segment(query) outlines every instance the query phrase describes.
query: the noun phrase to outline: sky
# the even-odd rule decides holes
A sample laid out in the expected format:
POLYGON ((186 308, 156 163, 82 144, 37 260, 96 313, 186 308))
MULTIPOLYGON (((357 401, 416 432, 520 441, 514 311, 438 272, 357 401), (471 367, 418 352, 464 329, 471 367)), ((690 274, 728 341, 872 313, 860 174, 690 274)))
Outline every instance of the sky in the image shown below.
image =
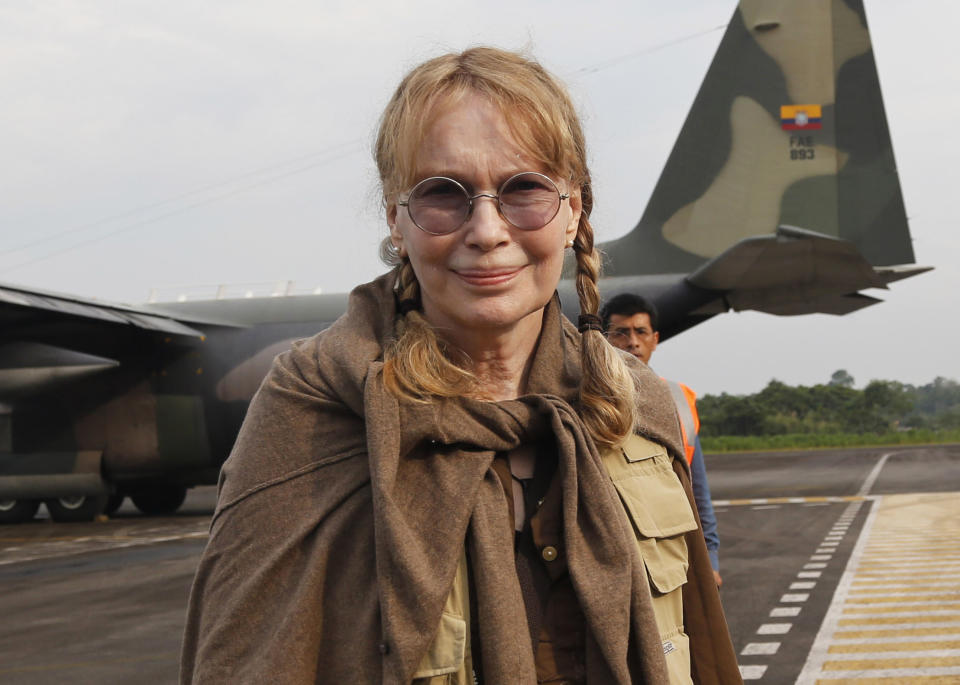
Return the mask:
MULTIPOLYGON (((610 2, 469 2, 410 0, 404 3, 295 0, 208 2, 0 2, 0 282, 117 302, 209 296, 222 284, 232 293, 265 292, 292 281, 291 292, 343 292, 383 272, 376 248, 386 232, 370 150, 380 112, 403 73, 426 58, 479 43, 529 51, 568 84, 585 124, 597 205, 592 220, 599 242, 622 236, 637 223, 736 4, 729 0, 610 2)), ((960 5, 950 0, 865 0, 917 262, 936 269, 876 293, 884 302, 847 316, 776 317, 752 312, 723 314, 661 345, 651 363, 657 371, 703 393, 756 393, 774 378, 793 385, 827 382, 835 369, 846 369, 861 387, 874 378, 922 385, 941 375, 958 380, 958 325, 954 310, 960 291, 960 239, 955 235, 960 79, 954 32, 960 21, 960 5)))

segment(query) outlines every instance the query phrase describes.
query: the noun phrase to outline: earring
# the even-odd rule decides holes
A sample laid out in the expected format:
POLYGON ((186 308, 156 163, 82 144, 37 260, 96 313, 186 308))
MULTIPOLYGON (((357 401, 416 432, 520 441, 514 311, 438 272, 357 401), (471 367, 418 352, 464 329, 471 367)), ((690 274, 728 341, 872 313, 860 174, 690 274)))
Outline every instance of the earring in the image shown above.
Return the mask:
POLYGON ((566 246, 567 248, 571 248, 574 246, 574 242, 573 240, 569 240, 568 242, 567 240, 566 246))

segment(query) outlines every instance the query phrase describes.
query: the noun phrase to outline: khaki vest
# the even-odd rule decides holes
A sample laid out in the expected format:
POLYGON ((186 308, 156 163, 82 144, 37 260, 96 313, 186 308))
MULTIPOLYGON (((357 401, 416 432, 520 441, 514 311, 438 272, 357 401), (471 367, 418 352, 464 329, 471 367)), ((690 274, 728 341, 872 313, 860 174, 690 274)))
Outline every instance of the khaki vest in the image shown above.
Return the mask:
MULTIPOLYGON (((621 448, 604 450, 601 456, 634 528, 639 552, 647 571, 656 619, 672 685, 692 685, 689 644, 683 627, 682 586, 686 581, 688 564, 687 550, 684 533, 696 529, 697 524, 684 491, 671 466, 671 458, 663 447, 634 434, 621 448)), ((414 685, 469 685, 473 683, 470 635, 469 577, 465 554, 457 570, 453 586, 444 607, 438 632, 414 676, 414 685)))

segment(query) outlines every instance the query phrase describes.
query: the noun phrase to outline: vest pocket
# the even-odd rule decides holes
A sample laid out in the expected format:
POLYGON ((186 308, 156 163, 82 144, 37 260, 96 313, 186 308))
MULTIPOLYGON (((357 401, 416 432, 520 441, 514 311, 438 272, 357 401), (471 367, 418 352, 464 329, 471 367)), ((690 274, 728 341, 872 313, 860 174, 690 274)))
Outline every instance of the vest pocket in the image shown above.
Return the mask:
POLYGON ((669 456, 663 447, 637 436, 631 436, 621 450, 612 451, 604 457, 604 461, 635 530, 638 545, 653 589, 664 595, 679 587, 686 581, 688 558, 684 534, 698 527, 685 492, 671 465, 669 456))

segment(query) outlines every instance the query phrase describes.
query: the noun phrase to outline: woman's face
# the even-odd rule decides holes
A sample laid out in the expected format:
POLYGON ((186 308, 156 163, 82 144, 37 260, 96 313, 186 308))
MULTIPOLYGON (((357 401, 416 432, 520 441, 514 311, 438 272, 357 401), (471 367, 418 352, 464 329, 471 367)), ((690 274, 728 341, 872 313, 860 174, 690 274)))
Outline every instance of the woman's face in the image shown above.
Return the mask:
MULTIPOLYGON (((387 216, 393 244, 409 258, 420 285, 424 316, 444 337, 470 341, 469 348, 482 343, 484 336, 497 336, 520 325, 539 332, 542 310, 553 294, 560 279, 565 246, 576 234, 581 212, 579 189, 548 172, 521 151, 498 109, 482 96, 471 94, 441 110, 424 138, 416 159, 417 181, 432 176, 445 176, 459 181, 473 194, 482 193, 496 194, 505 180, 520 172, 533 171, 552 177, 561 193, 570 193, 570 199, 561 201, 557 215, 545 226, 537 230, 521 230, 509 225, 499 213, 495 199, 475 198, 471 216, 457 231, 443 235, 428 234, 414 224, 405 207, 398 207, 394 200, 388 207, 387 216)), ((409 189, 400 194, 406 199, 409 189)))

